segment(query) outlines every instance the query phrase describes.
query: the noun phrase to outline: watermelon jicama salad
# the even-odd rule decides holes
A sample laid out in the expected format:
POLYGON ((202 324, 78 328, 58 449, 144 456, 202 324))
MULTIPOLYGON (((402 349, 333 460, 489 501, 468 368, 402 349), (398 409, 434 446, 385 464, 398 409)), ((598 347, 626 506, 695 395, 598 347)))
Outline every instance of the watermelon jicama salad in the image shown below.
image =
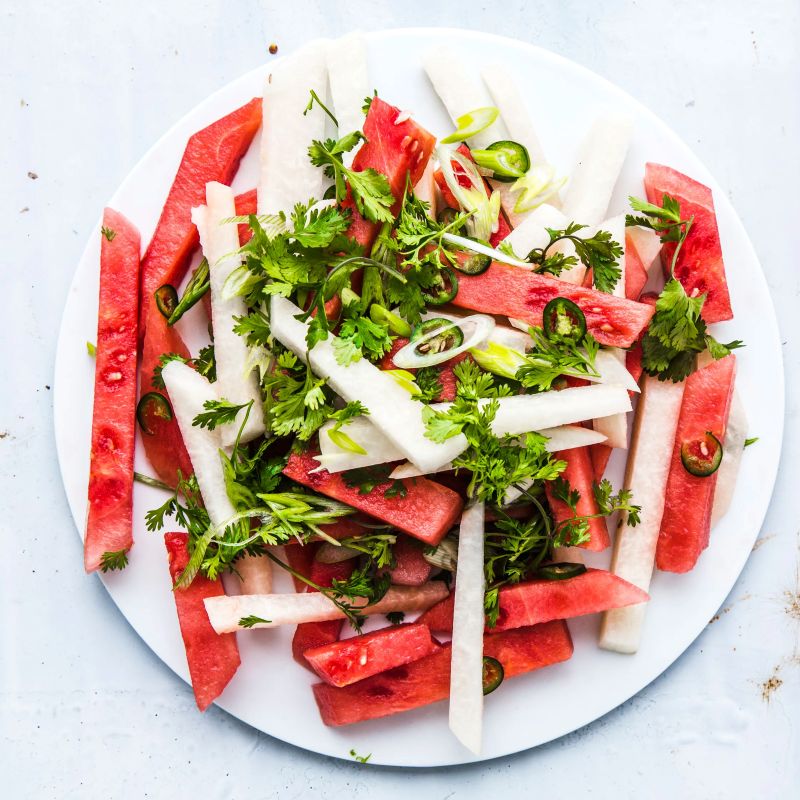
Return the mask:
POLYGON ((646 200, 631 196, 629 208, 608 208, 631 136, 631 122, 619 115, 602 116, 590 129, 574 172, 562 175, 549 163, 513 77, 498 66, 483 71, 484 86, 468 82, 453 53, 432 53, 423 65, 453 124, 434 134, 370 86, 363 42, 352 36, 339 42, 309 45, 271 71, 263 95, 191 137, 142 264, 137 230, 120 213, 107 209, 102 230, 97 365, 85 565, 87 570, 124 570, 132 544, 132 481, 164 489, 164 503, 145 515, 149 531, 167 530, 163 581, 171 580, 197 702, 203 710, 233 681, 240 660, 235 638, 257 628, 296 625, 293 656, 321 680, 313 688, 324 724, 342 726, 448 699, 450 727, 467 749, 480 752, 484 698, 506 679, 569 659, 574 649, 565 619, 602 613, 599 647, 631 654, 639 647, 653 569, 690 572, 709 542, 711 523, 726 510, 747 434, 734 397, 738 341, 719 343, 708 326, 732 315, 711 190, 666 165, 642 164, 646 200), (256 189, 236 197, 229 185, 260 127, 260 179, 256 189), (207 316, 210 342, 191 354, 174 325, 186 314, 207 316), (615 487, 602 474, 612 448, 628 452, 624 484, 615 487), (136 425, 154 476, 133 473, 136 425), (274 570, 290 573, 296 592, 273 592, 274 570), (186 272, 198 246, 204 259, 190 276, 186 272))

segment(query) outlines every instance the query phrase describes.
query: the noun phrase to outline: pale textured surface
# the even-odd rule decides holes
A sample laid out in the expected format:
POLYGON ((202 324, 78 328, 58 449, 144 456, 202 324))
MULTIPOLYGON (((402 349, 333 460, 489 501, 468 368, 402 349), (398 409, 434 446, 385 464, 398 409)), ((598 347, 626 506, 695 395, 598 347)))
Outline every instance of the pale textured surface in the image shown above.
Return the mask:
POLYGON ((797 515, 793 502, 800 471, 793 449, 798 441, 798 401, 793 390, 800 377, 796 204, 789 203, 800 178, 800 57, 797 48, 800 26, 797 3, 736 0, 724 3, 556 2, 492 4, 379 0, 349 3, 176 0, 169 2, 5 2, 0 10, 0 92, 4 139, 0 204, 3 283, 0 335, 3 372, 12 383, 0 396, 0 505, 7 563, 0 587, 0 764, 5 770, 3 794, 16 798, 84 798, 201 797, 226 798, 387 797, 476 798, 539 795, 547 797, 713 798, 794 797, 800 780, 800 620, 797 515), (756 551, 715 622, 669 672, 621 708, 585 729, 540 749, 485 764, 436 771, 379 769, 314 756, 255 732, 216 709, 198 715, 190 691, 146 648, 124 621, 97 579, 80 574, 80 548, 61 488, 53 445, 51 380, 58 322, 72 272, 102 206, 134 164, 164 130, 206 95, 269 57, 266 46, 275 40, 284 54, 315 35, 335 36, 355 28, 456 24, 524 38, 574 59, 624 87, 670 123, 726 187, 754 242, 778 307, 787 369, 787 442, 776 494, 756 551))

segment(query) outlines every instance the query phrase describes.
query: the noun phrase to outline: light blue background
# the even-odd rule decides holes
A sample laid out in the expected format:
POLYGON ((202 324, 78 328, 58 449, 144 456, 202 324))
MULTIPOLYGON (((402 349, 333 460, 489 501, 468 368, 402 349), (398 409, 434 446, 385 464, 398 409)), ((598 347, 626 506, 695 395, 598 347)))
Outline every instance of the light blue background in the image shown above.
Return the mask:
POLYGON ((172 0, 168 2, 1 2, 0 7, 0 381, 0 530, 3 565, 0 586, 0 794, 10 798, 392 798, 590 797, 603 798, 789 798, 800 790, 800 628, 797 495, 800 478, 797 387, 800 376, 800 267, 796 194, 800 180, 800 15, 797 1, 739 0, 708 2, 451 2, 380 0, 369 2, 257 2, 253 0, 172 0), (714 623, 668 673, 622 707, 586 729, 534 751, 470 767, 431 771, 376 768, 314 756, 257 733, 216 709, 199 716, 190 691, 138 640, 96 579, 83 576, 79 542, 67 508, 54 456, 51 383, 58 322, 76 262, 104 203, 139 158, 168 127, 208 94, 268 58, 267 46, 274 40, 284 54, 312 36, 336 36, 349 30, 422 25, 460 26, 523 38, 574 59, 620 85, 663 117, 689 143, 727 189, 757 248, 778 310, 787 372, 786 444, 774 501, 754 555, 714 623))

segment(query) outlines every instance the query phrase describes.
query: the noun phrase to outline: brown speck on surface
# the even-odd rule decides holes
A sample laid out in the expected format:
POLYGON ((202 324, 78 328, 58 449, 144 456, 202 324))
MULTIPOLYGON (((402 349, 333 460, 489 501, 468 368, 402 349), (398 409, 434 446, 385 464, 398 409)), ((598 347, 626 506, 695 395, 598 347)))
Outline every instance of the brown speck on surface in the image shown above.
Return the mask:
POLYGON ((3 430, 1 431, 0 432, 0 440, 5 439, 10 436, 10 434, 7 430, 3 430))
POLYGON ((770 534, 770 535, 759 537, 754 544, 750 552, 754 552, 762 546, 763 544, 772 539, 775 538, 775 534, 770 534))
POLYGON ((272 42, 269 46, 268 49, 270 54, 275 55, 278 51, 278 47, 277 43, 272 42))
POLYGON ((30 171, 28 171, 27 175, 30 179, 35 180, 39 177, 37 173, 30 171))
POLYGON ((773 671, 773 675, 760 685, 762 699, 767 703, 771 702, 772 696, 783 683, 783 680, 778 675, 780 667, 776 666, 773 671))
POLYGON ((800 621, 800 592, 787 590, 784 594, 787 601, 787 604, 785 608, 786 613, 791 617, 799 621, 800 621))
POLYGON ((21 209, 19 213, 21 214, 26 213, 30 210, 29 207, 26 206, 21 209))

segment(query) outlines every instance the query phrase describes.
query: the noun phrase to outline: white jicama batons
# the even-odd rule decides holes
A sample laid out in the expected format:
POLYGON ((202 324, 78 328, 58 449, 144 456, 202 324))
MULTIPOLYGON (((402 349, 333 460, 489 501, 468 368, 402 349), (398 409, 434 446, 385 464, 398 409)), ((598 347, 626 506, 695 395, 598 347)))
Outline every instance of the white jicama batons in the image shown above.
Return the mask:
MULTIPOLYGON (((624 484, 632 493, 636 504, 641 506, 641 522, 634 527, 622 520, 616 535, 610 571, 646 591, 649 587, 653 571, 656 548, 664 509, 666 487, 684 390, 684 383, 661 382, 657 377, 646 376, 642 385, 642 394, 638 406, 624 484)), ((646 603, 604 612, 599 641, 600 648, 623 653, 635 653, 639 647, 646 608, 646 603)))
POLYGON ((717 473, 717 480, 713 500, 711 519, 711 526, 715 525, 727 512, 733 499, 749 426, 744 406, 738 393, 734 390, 723 445, 723 458, 717 473))
MULTIPOLYGON (((593 385, 584 387, 569 387, 565 389, 537 394, 502 397, 497 400, 498 408, 491 426, 495 436, 516 435, 548 429, 555 429, 590 419, 593 415, 625 412, 631 410, 631 403, 627 390, 620 386, 593 385)), ((389 462, 408 457, 395 441, 385 436, 385 431, 372 416, 357 417, 341 427, 341 431, 355 444, 366 450, 366 454, 356 453, 341 447, 331 440, 328 427, 320 437, 320 447, 323 455, 317 459, 322 467, 332 472, 389 462)), ((441 470, 467 448, 467 440, 461 433, 436 446, 439 454, 449 456, 433 469, 424 469, 414 462, 421 475, 441 470)), ((436 411, 447 411, 451 403, 434 403, 429 407, 436 411)), ((418 414, 422 405, 405 394, 405 399, 415 405, 418 414)), ((491 400, 481 400, 478 405, 485 406, 491 400)), ((593 438, 598 435, 593 431, 589 431, 593 438)))
MULTIPOLYGON (((570 222, 591 226, 597 226, 605 217, 611 197, 627 153, 632 134, 632 121, 627 115, 617 114, 600 116, 593 124, 579 151, 578 160, 564 195, 563 212, 570 222)), ((587 269, 580 263, 561 274, 560 278, 574 284, 581 284, 587 269)), ((563 246, 564 254, 571 255, 575 252, 570 242, 563 246)), ((582 235, 591 235, 591 231, 584 231, 582 235)))
MULTIPOLYGON (((235 514, 235 510, 228 497, 220 455, 223 446, 220 429, 211 430, 192 425, 195 417, 204 411, 203 405, 206 401, 219 399, 214 387, 208 380, 186 364, 172 360, 163 367, 162 375, 182 437, 191 461, 204 504, 212 524, 216 526, 223 524, 235 514)), ((241 575, 241 588, 245 591, 270 591, 272 584, 271 564, 266 557, 246 554, 235 563, 241 575)))
MULTIPOLYGON (((370 93, 367 63, 366 42, 362 33, 354 32, 330 42, 327 48, 327 67, 334 113, 337 119, 339 137, 354 131, 362 130, 365 118, 362 108, 365 99, 370 93)), ((357 148, 343 154, 343 161, 346 166, 351 166, 357 148)))
MULTIPOLYGON (((326 594, 318 592, 292 594, 246 594, 234 596, 217 596, 205 599, 204 603, 211 625, 218 634, 233 632, 242 628, 239 623, 243 617, 253 616, 270 621, 247 626, 253 628, 273 628, 281 625, 325 621, 345 618, 346 614, 331 601, 326 594)), ((449 595, 449 591, 442 581, 432 581, 419 586, 391 586, 383 598, 374 604, 360 609, 360 613, 368 615, 385 614, 394 611, 404 611, 408 613, 423 612, 449 595)))
POLYGON ((303 113, 309 101, 311 89, 324 101, 327 95, 327 44, 322 40, 305 46, 283 62, 268 76, 263 96, 263 123, 261 137, 260 178, 257 194, 258 214, 273 214, 281 211, 288 212, 298 202, 306 202, 311 198, 322 198, 326 187, 324 172, 309 161, 308 148, 312 140, 324 140, 327 116, 322 109, 316 107, 307 114, 303 113))
POLYGON ((248 420, 241 431, 241 442, 248 442, 264 433, 263 413, 256 371, 248 369, 249 349, 244 338, 234 332, 234 317, 246 316, 248 312, 243 299, 237 296, 226 298, 223 294, 223 287, 230 273, 242 264, 237 227, 232 224, 221 225, 221 221, 235 216, 234 195, 230 187, 214 182, 206 184, 206 205, 192 209, 192 220, 199 231, 203 252, 209 264, 209 277, 217 379, 215 389, 219 397, 238 405, 253 402, 248 414, 244 408, 237 415, 235 421, 219 426, 223 446, 232 448, 246 415, 248 420))
POLYGON ((569 222, 562 212, 553 206, 545 203, 532 211, 520 225, 514 228, 504 241, 511 246, 513 250, 519 257, 525 259, 532 249, 545 247, 550 240, 546 227, 562 231, 569 222))
POLYGON ((485 622, 484 607, 484 503, 478 502, 464 509, 460 523, 453 619, 449 709, 449 727, 463 745, 477 755, 481 752, 482 736, 483 689, 483 635, 485 622))
POLYGON ((425 428, 422 418, 422 407, 390 376, 364 358, 345 366, 339 364, 330 338, 319 342, 308 352, 306 345, 307 324, 294 318, 303 312, 295 304, 277 295, 271 301, 271 329, 274 337, 301 359, 307 359, 316 374, 326 376, 332 389, 347 401, 359 401, 368 409, 371 421, 402 453, 425 473, 432 472, 451 459, 459 452, 458 443, 453 444, 451 440, 443 444, 436 443, 425 437, 425 428))
MULTIPOLYGON (((627 449, 627 414, 615 414, 593 420, 593 428, 606 436, 608 445, 614 448, 627 449)), ((611 234, 612 240, 618 243, 622 249, 622 254, 618 260, 620 275, 612 294, 618 297, 625 298, 625 215, 619 215, 606 221, 599 226, 599 230, 607 231, 611 234)), ((625 351, 619 348, 612 348, 608 352, 612 353, 627 373, 625 351)))

